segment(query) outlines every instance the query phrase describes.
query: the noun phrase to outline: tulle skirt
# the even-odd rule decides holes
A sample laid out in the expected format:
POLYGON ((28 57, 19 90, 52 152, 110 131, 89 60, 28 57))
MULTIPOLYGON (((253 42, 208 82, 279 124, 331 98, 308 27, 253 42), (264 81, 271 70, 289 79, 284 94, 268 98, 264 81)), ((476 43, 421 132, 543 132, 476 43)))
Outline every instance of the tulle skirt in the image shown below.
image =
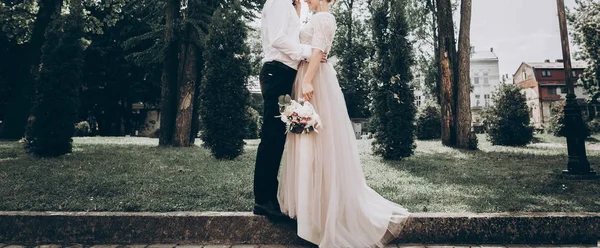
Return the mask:
MULTIPOLYGON (((283 212, 298 221, 298 236, 323 248, 341 247, 345 248, 382 247, 399 234, 409 215, 408 211, 399 205, 385 199, 367 185, 360 163, 355 134, 346 107, 345 101, 334 70, 331 64, 321 64, 318 72, 313 81, 314 95, 310 101, 321 118, 322 126, 318 133, 302 134, 288 134, 285 146, 284 163, 281 169, 278 198, 283 212)), ((299 99, 302 94, 301 86, 303 77, 306 72, 308 64, 303 62, 300 66, 292 92, 292 98, 299 99)))

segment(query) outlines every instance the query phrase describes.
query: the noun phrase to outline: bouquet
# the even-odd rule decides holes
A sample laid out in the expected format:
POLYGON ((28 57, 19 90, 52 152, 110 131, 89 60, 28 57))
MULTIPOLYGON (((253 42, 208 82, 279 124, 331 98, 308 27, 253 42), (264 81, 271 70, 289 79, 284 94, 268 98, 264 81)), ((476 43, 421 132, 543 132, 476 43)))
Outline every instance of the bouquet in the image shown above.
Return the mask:
POLYGON ((279 98, 279 103, 281 116, 277 116, 286 124, 286 133, 290 132, 298 134, 307 134, 313 131, 318 132, 318 128, 320 128, 320 118, 319 116, 310 102, 301 99, 298 101, 292 100, 289 95, 281 96, 279 98))

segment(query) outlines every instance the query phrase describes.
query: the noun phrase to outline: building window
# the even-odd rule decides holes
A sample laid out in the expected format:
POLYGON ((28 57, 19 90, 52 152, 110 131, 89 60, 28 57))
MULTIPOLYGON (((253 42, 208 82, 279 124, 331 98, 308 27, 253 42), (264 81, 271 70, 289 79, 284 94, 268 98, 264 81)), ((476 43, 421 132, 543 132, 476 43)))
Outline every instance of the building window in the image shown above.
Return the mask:
POLYGON ((474 79, 474 84, 479 84, 479 72, 474 72, 474 77, 473 81, 474 79))
POLYGON ((419 107, 421 106, 421 96, 416 96, 416 106, 419 107))
POLYGON ((489 107, 490 100, 490 96, 489 94, 485 94, 484 97, 484 103, 485 107, 489 107))
POLYGON ((572 71, 572 75, 573 77, 577 77, 578 76, 576 71, 572 71))
POLYGON ((548 90, 548 94, 551 95, 557 95, 557 87, 549 87, 548 90))
POLYGON ((565 86, 561 86, 560 88, 561 94, 566 94, 567 92, 567 87, 565 86))
POLYGON ((476 102, 476 106, 479 107, 480 105, 480 100, 477 100, 476 102))
POLYGON ((527 73, 524 71, 522 71, 522 80, 526 80, 527 78, 527 73))
POLYGON ((487 85, 488 83, 489 85, 489 71, 488 73, 487 71, 483 73, 483 83, 487 85))
POLYGON ((542 72, 542 76, 545 77, 551 77, 551 71, 549 70, 543 70, 542 72))

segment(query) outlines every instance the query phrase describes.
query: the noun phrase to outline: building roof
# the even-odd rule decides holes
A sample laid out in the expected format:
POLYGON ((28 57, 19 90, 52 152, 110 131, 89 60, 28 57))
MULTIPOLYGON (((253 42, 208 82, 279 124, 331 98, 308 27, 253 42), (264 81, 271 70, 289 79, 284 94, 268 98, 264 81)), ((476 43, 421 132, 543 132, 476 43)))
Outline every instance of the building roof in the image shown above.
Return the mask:
POLYGON ((494 52, 487 50, 483 51, 476 51, 472 53, 471 54, 471 60, 498 60, 498 57, 494 52))
MULTIPOLYGON (((564 66, 563 62, 523 62, 526 64, 536 69, 562 69, 565 67, 564 66)), ((587 66, 586 62, 582 61, 572 61, 572 68, 577 69, 585 69, 587 66)))

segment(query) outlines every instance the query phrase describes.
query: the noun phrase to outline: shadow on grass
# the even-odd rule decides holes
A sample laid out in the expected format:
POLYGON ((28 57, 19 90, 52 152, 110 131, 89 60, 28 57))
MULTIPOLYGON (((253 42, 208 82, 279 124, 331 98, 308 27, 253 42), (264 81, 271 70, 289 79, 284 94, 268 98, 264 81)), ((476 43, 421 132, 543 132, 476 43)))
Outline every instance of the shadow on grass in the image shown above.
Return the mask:
MULTIPOLYGON (((540 211, 558 212, 587 211, 600 211, 600 180, 571 180, 561 178, 561 170, 566 168, 567 155, 542 155, 523 152, 533 147, 522 148, 511 148, 512 151, 462 151, 452 150, 448 152, 432 153, 418 153, 414 156, 403 161, 396 162, 382 161, 386 166, 393 168, 399 173, 406 172, 417 181, 431 189, 421 192, 418 188, 414 190, 417 194, 409 190, 404 192, 407 197, 403 198, 410 208, 420 211, 485 212, 540 211)), ((592 157, 589 161, 593 164, 600 162, 597 157, 592 157)), ((395 190, 388 187, 379 187, 383 191, 395 190)), ((404 205, 403 201, 398 203, 404 205)))

